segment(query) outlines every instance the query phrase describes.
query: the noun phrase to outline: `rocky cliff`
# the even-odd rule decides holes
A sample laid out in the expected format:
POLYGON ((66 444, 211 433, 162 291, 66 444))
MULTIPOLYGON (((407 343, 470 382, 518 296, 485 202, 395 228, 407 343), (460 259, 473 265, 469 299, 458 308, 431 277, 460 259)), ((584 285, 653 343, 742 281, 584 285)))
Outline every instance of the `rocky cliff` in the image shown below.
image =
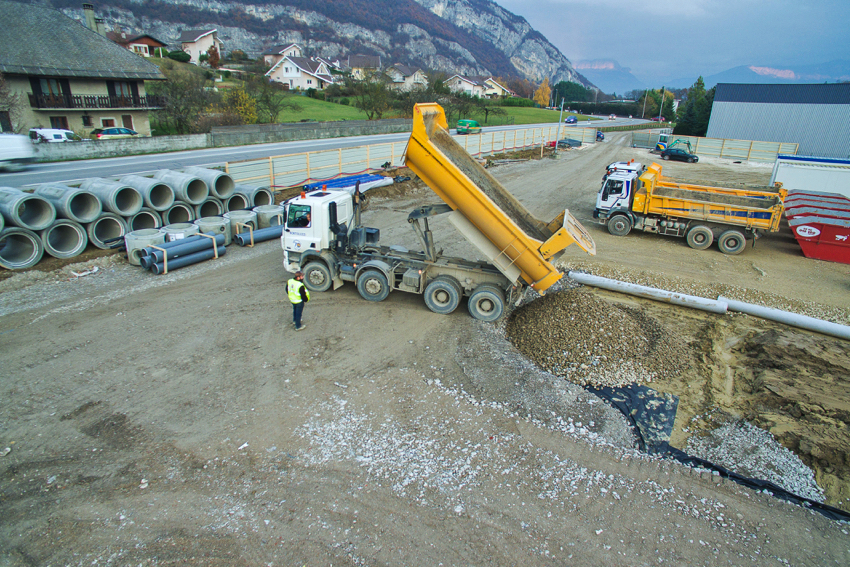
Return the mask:
MULTIPOLYGON (((562 80, 577 82, 589 86, 587 79, 577 72, 565 56, 521 17, 505 10, 491 0, 335 0, 332 4, 310 0, 279 0, 257 5, 248 1, 184 0, 105 0, 94 5, 97 16, 105 19, 107 27, 119 28, 127 34, 149 34, 175 48, 182 29, 216 28, 227 50, 240 49, 252 56, 257 56, 273 45, 297 43, 303 47, 306 55, 333 57, 355 54, 381 55, 386 66, 398 62, 453 74, 515 76, 538 82, 547 77, 555 83, 562 80)), ((78 0, 52 0, 52 6, 83 22, 82 3, 78 0)))

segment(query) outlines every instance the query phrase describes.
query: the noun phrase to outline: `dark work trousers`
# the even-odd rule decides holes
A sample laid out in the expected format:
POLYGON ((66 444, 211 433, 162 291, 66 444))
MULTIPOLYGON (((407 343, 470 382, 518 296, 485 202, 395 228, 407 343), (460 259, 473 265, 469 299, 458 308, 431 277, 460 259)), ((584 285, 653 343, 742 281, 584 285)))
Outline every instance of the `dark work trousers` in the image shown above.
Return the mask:
POLYGON ((293 321, 297 329, 302 326, 301 319, 304 306, 304 302, 302 301, 297 303, 293 303, 293 321))

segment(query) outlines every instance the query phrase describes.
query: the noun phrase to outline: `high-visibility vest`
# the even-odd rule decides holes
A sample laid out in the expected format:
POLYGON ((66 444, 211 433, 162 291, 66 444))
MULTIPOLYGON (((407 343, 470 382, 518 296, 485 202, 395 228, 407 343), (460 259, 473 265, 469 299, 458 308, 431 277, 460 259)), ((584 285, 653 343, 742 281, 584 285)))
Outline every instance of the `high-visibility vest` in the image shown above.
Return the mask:
MULTIPOLYGON (((287 289, 288 296, 292 304, 293 303, 301 303, 302 299, 300 293, 300 289, 305 286, 302 282, 293 278, 293 279, 288 280, 287 289)), ((309 291, 305 287, 306 295, 309 302, 310 296, 309 291)))

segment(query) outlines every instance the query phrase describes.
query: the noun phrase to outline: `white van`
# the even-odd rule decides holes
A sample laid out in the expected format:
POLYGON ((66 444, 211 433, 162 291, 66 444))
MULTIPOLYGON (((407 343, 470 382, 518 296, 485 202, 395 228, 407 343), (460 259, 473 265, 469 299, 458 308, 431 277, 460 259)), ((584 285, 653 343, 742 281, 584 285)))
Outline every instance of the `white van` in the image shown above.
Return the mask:
POLYGON ((32 128, 29 132, 29 136, 33 143, 57 143, 78 141, 82 138, 70 130, 62 129, 32 128))
POLYGON ((34 152, 31 141, 25 136, 12 134, 0 134, 0 169, 8 171, 20 171, 28 164, 34 161, 34 152))

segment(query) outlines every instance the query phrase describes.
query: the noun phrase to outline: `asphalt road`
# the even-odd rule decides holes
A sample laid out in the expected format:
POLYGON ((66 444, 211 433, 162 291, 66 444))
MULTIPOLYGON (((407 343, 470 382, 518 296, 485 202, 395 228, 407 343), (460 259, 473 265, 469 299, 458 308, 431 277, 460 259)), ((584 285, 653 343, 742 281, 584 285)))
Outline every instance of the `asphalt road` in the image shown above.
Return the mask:
MULTIPOLYGON (((13 187, 23 187, 46 183, 74 183, 86 178, 123 176, 132 173, 141 174, 150 173, 160 169, 179 169, 192 166, 209 167, 221 166, 228 162, 331 149, 408 140, 409 133, 393 134, 310 140, 195 150, 100 159, 35 164, 25 172, 11 173, 0 173, 0 186, 13 187)), ((648 121, 637 119, 620 119, 611 121, 606 120, 582 121, 575 125, 565 125, 565 129, 577 127, 610 126, 624 125, 648 121)), ((506 131, 538 127, 549 127, 551 123, 539 124, 509 125, 485 127, 485 131, 506 131)))

